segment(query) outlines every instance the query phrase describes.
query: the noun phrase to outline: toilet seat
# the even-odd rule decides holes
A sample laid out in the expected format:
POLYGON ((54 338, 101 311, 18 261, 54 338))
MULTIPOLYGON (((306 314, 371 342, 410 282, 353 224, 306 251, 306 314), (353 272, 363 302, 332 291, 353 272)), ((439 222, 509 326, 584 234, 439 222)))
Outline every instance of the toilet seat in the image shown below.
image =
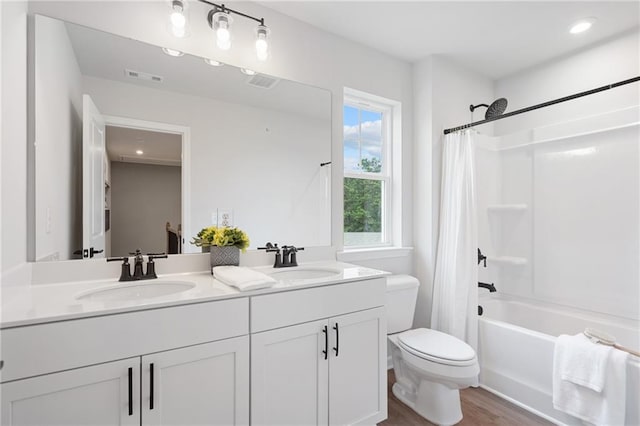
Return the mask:
POLYGON ((451 366, 470 366, 477 362, 475 352, 471 346, 455 337, 435 330, 420 328, 406 331, 398 335, 398 342, 400 346, 408 352, 415 356, 428 361, 451 366))

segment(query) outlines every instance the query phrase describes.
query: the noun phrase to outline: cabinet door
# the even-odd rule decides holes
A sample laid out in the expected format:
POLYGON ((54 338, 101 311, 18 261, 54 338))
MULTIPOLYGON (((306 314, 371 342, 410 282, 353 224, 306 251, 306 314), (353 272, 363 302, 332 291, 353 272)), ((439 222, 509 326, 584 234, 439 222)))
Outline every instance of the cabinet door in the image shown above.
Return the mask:
POLYGON ((251 391, 251 416, 253 425, 327 425, 328 417, 328 400, 327 389, 328 359, 325 360, 327 320, 321 320, 308 323, 252 334, 251 367, 252 380, 251 391))
POLYGON ((330 322, 330 343, 331 351, 329 367, 329 425, 376 424, 387 417, 386 335, 386 321, 384 308, 377 308, 332 318, 330 322))
POLYGON ((101 425, 139 425, 140 420, 139 381, 139 371, 140 359, 137 357, 128 359, 10 382, 0 385, 2 396, 2 426, 45 425, 80 425, 84 426, 101 425))
POLYGON ((249 425, 249 336, 230 339, 142 356, 142 425, 249 425))

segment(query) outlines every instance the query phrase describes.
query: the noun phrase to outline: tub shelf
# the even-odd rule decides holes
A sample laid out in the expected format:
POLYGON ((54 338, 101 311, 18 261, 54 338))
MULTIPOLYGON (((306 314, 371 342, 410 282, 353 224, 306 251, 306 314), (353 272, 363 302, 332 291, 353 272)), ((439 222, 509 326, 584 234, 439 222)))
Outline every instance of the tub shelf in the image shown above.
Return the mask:
POLYGON ((528 204, 494 204, 487 206, 487 211, 492 213, 511 212, 522 212, 528 209, 528 204))
POLYGON ((503 256, 498 256, 494 257, 488 256, 486 261, 491 262, 498 264, 509 265, 520 266, 525 266, 528 262, 526 258, 519 257, 503 256))

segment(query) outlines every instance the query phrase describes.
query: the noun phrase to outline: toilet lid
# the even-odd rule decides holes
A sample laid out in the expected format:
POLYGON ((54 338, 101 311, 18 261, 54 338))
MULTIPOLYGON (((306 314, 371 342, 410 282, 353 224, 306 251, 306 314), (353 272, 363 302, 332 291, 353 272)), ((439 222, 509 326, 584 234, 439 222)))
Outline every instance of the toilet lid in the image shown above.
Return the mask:
POLYGON ((473 348, 466 343, 455 337, 435 330, 421 328, 407 331, 402 333, 398 336, 399 341, 417 355, 423 354, 427 358, 435 358, 446 361, 469 361, 475 359, 475 352, 473 348))

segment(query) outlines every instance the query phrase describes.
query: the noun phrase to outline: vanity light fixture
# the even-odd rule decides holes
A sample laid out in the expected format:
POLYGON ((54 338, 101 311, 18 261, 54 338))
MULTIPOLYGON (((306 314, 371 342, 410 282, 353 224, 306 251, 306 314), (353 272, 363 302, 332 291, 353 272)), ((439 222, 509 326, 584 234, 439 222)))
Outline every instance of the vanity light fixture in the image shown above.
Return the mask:
POLYGON ((257 58, 261 61, 267 60, 269 56, 269 43, 270 29, 264 23, 264 18, 257 18, 252 16, 227 7, 223 4, 219 4, 213 3, 207 0, 197 0, 204 3, 215 7, 209 11, 207 18, 209 25, 215 33, 216 45, 223 50, 229 50, 231 47, 232 36, 231 31, 233 20, 232 14, 256 21, 258 25, 255 30, 255 45, 257 58))
POLYGON ((178 50, 177 50, 164 47, 162 49, 164 53, 170 56, 175 57, 180 57, 184 55, 184 53, 178 50))
POLYGON ((187 27, 188 21, 186 13, 186 7, 187 3, 183 0, 169 0, 171 11, 169 19, 169 25, 170 31, 175 37, 182 38, 187 36, 187 27))
POLYGON ((249 76, 252 76, 257 74, 256 71, 249 69, 244 68, 240 68, 240 71, 245 74, 249 76))
POLYGON ((270 30, 265 26, 261 24, 256 29, 256 39, 255 43, 257 58, 261 61, 267 61, 269 54, 269 45, 268 41, 270 30))
POLYGON ((136 154, 139 155, 143 155, 144 153, 143 151, 138 149, 137 151, 136 149, 136 154))
POLYGON ((230 31, 233 20, 229 13, 224 11, 224 9, 213 9, 209 12, 208 19, 210 27, 214 30, 216 38, 217 47, 223 50, 229 50, 231 46, 231 33, 230 31))
POLYGON ((204 61, 208 64, 215 67, 219 67, 224 65, 225 64, 221 62, 216 60, 205 58, 204 61))
POLYGON ((569 31, 572 34, 577 34, 582 33, 590 29, 595 22, 597 18, 585 18, 572 24, 572 25, 569 31))

